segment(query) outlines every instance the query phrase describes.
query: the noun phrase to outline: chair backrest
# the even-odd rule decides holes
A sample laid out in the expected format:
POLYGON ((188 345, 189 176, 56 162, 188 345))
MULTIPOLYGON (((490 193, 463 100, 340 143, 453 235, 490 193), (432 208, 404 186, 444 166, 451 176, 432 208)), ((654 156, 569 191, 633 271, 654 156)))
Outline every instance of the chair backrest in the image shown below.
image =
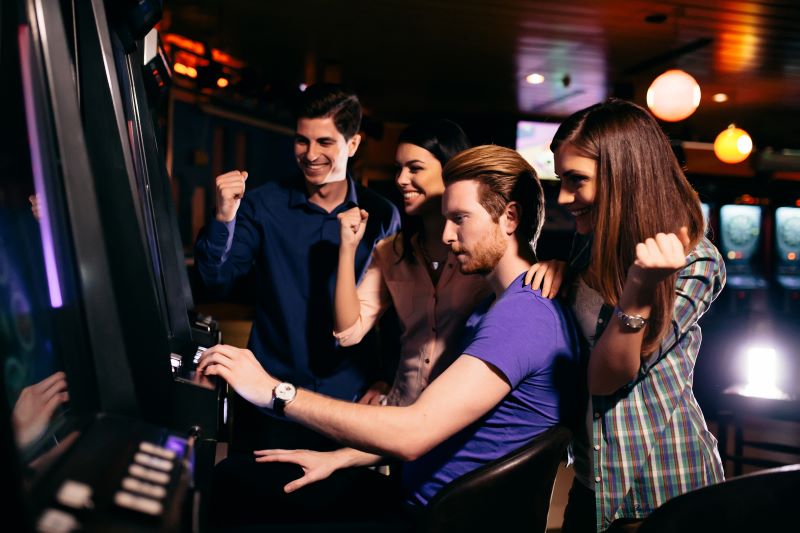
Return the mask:
POLYGON ((550 501, 558 466, 564 457, 567 444, 571 438, 571 431, 564 426, 556 426, 541 434, 524 446, 505 456, 485 465, 450 483, 429 502, 423 518, 424 530, 429 533, 482 530, 487 531, 497 531, 522 529, 527 532, 545 531, 550 501))
POLYGON ((800 494, 800 464, 762 471, 731 479, 727 481, 698 489, 671 499, 654 511, 640 526, 636 533, 708 531, 778 531, 796 529, 800 520, 800 506, 797 499, 800 494))

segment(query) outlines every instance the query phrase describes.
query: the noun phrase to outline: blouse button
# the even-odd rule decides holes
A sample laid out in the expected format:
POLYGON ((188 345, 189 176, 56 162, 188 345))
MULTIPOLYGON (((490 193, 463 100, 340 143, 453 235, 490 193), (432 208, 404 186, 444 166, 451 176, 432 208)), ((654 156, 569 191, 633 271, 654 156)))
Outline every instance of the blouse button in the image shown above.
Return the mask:
POLYGON ((429 358, 425 358, 424 361, 426 364, 430 364, 430 360, 429 358))
POLYGON ((596 419, 600 418, 600 414, 599 412, 595 412, 594 414, 594 418, 596 419))
POLYGON ((594 449, 595 451, 599 451, 600 449, 600 445, 594 445, 594 449))
POLYGON ((601 324, 605 321, 601 318, 598 318, 598 323, 601 324))
POLYGON ((601 479, 601 477, 597 476, 595 479, 596 484, 597 483, 600 483, 601 479))

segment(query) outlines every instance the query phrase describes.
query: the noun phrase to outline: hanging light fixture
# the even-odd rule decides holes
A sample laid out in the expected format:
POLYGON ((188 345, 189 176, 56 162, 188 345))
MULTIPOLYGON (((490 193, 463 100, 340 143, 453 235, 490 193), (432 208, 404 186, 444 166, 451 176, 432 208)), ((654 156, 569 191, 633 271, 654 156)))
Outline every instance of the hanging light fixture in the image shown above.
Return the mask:
POLYGON ((701 96, 700 86, 691 75, 681 70, 674 69, 664 72, 653 81, 648 89, 646 97, 648 106, 655 116, 665 121, 674 122, 682 120, 693 114, 699 105, 701 96))
POLYGON ((753 145, 752 139, 747 132, 731 124, 717 136, 714 142, 713 147, 714 152, 718 159, 726 163, 734 164, 744 161, 752 151, 753 145))

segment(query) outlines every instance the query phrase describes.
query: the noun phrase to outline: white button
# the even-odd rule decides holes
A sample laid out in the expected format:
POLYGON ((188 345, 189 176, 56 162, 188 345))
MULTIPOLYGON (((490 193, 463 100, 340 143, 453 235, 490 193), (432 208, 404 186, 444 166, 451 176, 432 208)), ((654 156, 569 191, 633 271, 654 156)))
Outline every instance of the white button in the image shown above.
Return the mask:
POLYGON ((67 533, 81 529, 79 524, 73 515, 67 513, 62 511, 50 508, 45 510, 42 514, 37 523, 36 530, 41 533, 67 533))
POLYGON ((598 318, 598 323, 601 324, 605 321, 601 318, 598 318))
POLYGON ((139 452, 134 455, 134 461, 144 466, 168 472, 172 469, 173 465, 171 461, 153 456, 145 453, 139 452))
POLYGON ((137 464, 131 464, 129 467, 129 473, 134 476, 151 482, 158 483, 163 485, 169 483, 169 475, 160 471, 149 469, 137 464))
POLYGON ((600 449, 600 445, 595 445, 594 448, 595 451, 599 451, 600 449))
POLYGON ((595 478, 595 482, 598 483, 600 483, 601 479, 599 476, 595 478))
POLYGON ((594 416, 595 419, 600 418, 600 413, 595 411, 594 416))
POLYGON ((139 448, 141 451, 166 459, 172 460, 176 457, 176 453, 172 450, 159 446, 149 442, 144 441, 140 443, 139 448))
POLYGON ((160 499, 166 496, 166 489, 162 486, 149 483, 130 477, 125 477, 122 482, 122 487, 130 492, 134 492, 158 499, 160 499))
POLYGON ((92 508, 93 504, 91 499, 92 495, 92 488, 87 484, 70 480, 66 480, 61 486, 56 496, 56 500, 63 505, 77 509, 92 508))
POLYGON ((161 514, 164 506, 159 502, 155 500, 139 496, 123 491, 118 491, 115 495, 114 500, 117 505, 136 511, 155 516, 161 514))

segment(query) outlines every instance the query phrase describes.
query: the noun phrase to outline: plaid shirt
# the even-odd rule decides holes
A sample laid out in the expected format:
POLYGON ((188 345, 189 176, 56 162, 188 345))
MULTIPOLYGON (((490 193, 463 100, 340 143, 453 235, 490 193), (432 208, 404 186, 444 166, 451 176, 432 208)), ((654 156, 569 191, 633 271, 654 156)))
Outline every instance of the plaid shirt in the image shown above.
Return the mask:
MULTIPOLYGON (((719 251, 704 237, 687 258, 687 265, 680 271, 676 283, 676 299, 671 328, 655 354, 643 361, 637 378, 614 394, 592 397, 593 413, 591 452, 593 456, 597 529, 606 529, 617 518, 643 518, 670 498, 703 486, 722 481, 724 475, 715 437, 710 433, 692 390, 694 367, 701 340, 701 333, 698 321, 721 291, 726 279, 724 263, 719 251)), ((599 338, 612 316, 612 306, 604 305, 599 316, 595 339, 599 338)))

